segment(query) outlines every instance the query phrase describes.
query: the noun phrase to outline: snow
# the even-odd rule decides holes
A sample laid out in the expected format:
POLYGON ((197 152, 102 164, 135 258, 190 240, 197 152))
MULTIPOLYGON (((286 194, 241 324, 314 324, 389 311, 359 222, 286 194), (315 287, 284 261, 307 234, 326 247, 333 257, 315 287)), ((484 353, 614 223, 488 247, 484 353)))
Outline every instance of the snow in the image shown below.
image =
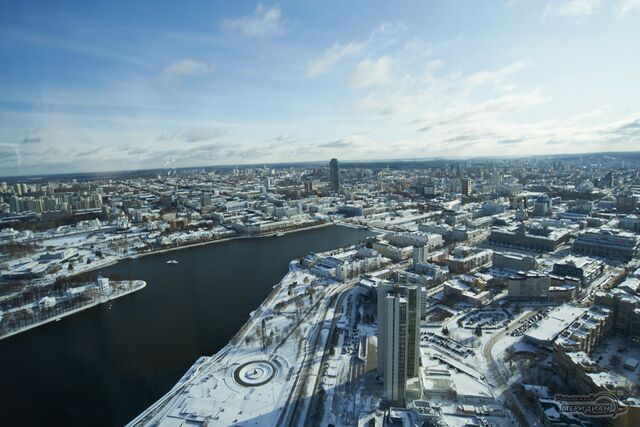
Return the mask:
MULTIPOLYGON (((290 397, 301 403, 298 409, 302 415, 308 410, 309 395, 313 390, 326 340, 329 335, 328 322, 324 327, 322 321, 325 311, 328 319, 333 318, 333 310, 327 310, 328 294, 341 285, 334 282, 323 280, 292 263, 289 272, 260 307, 253 312, 251 318, 235 340, 213 357, 204 361, 186 377, 175 394, 167 396, 167 400, 156 404, 162 409, 152 417, 158 426, 176 426, 186 419, 199 423, 210 422, 214 425, 240 425, 273 426, 280 425, 290 417, 295 406, 289 404, 290 397), (304 383, 297 381, 302 366, 308 366, 309 370, 304 383), (305 292, 312 286, 316 288, 312 305, 305 292), (290 301, 280 313, 274 306, 285 301, 290 301), (310 351, 316 333, 319 340, 314 353, 310 351), (267 367, 269 372, 274 371, 273 377, 267 376, 259 366, 267 367), (299 299, 298 304, 291 303, 292 298, 299 299), (269 340, 259 338, 263 334, 269 340), (251 363, 247 368, 242 366, 251 363)), ((332 376, 323 376, 324 383, 331 386, 331 379, 339 377, 339 364, 330 366, 332 376)))
POLYGON ((546 345, 550 343, 576 319, 584 313, 586 309, 565 304, 552 310, 548 313, 548 317, 542 320, 525 334, 525 338, 539 344, 546 345))

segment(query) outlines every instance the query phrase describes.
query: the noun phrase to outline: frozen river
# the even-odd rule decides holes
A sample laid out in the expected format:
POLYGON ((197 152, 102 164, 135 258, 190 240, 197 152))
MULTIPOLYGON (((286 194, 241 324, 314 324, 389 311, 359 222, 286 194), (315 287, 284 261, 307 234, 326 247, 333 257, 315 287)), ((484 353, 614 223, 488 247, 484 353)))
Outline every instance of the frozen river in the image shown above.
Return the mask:
POLYGON ((77 425, 110 426, 123 425, 169 390, 199 356, 213 354, 223 347, 287 271, 289 261, 310 251, 323 251, 356 243, 371 234, 365 230, 333 226, 274 237, 228 241, 159 254, 122 262, 102 270, 103 275, 146 280, 148 286, 141 291, 114 301, 110 308, 105 304, 10 338, 0 342, 0 374, 2 389, 2 425, 77 425), (178 264, 165 264, 170 259, 178 260, 178 264))

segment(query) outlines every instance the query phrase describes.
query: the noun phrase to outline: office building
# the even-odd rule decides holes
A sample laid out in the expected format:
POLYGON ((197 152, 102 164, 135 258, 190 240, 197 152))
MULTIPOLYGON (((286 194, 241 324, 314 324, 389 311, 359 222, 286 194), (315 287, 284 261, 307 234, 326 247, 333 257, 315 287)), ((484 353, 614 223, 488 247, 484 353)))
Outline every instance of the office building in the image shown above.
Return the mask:
POLYGON ((509 277, 507 281, 508 297, 510 299, 538 300, 543 301, 547 300, 549 295, 550 277, 544 273, 533 271, 528 271, 530 272, 514 274, 509 277))
POLYGON ((534 215, 539 216, 546 216, 551 214, 551 200, 546 196, 539 196, 535 201, 533 205, 533 211, 534 215))
POLYGON ((638 196, 631 194, 622 194, 617 196, 616 201, 616 209, 618 213, 629 213, 634 212, 638 204, 638 196))
POLYGON ((632 277, 627 279, 615 288, 607 292, 595 292, 595 304, 611 308, 614 313, 613 328, 616 333, 633 341, 640 342, 640 279, 632 277))
POLYGON ((395 285, 389 282, 383 282, 378 284, 376 293, 377 301, 377 319, 378 323, 377 338, 377 375, 381 377, 384 376, 384 372, 386 355, 386 348, 384 344, 386 341, 386 329, 381 326, 383 321, 386 317, 386 295, 392 290, 395 285))
POLYGON ((412 285, 392 285, 382 284, 378 290, 378 317, 378 369, 384 378, 385 390, 385 397, 392 402, 403 405, 405 400, 405 393, 407 380, 419 376, 419 350, 420 330, 421 304, 422 295, 420 287, 412 285))
POLYGON ((332 191, 337 193, 340 192, 341 187, 340 178, 340 169, 338 161, 336 158, 330 160, 330 188, 332 191))
POLYGON ((638 237, 632 233, 610 229, 588 229, 577 236, 573 244, 573 250, 578 253, 589 256, 609 258, 613 259, 630 260, 638 253, 639 241, 638 237))
POLYGON ((525 271, 537 269, 537 262, 534 257, 517 254, 500 252, 494 251, 492 258, 492 265, 494 268, 505 269, 516 271, 525 271))
POLYGON ((491 243, 503 246, 521 248, 542 252, 547 252, 555 250, 570 239, 572 229, 563 227, 543 226, 536 224, 526 225, 522 223, 514 226, 493 227, 489 239, 491 243))
POLYGON ((472 192, 472 180, 469 178, 463 178, 461 181, 461 192, 464 197, 468 197, 471 196, 472 192))
POLYGON ((313 193, 313 183, 311 180, 307 180, 303 182, 305 183, 304 184, 305 191, 308 195, 309 194, 313 193))
POLYGON ((426 262, 426 257, 427 251, 425 250, 425 246, 413 246, 413 268, 415 272, 417 266, 422 263, 426 262))
POLYGON ((268 176, 264 176, 262 182, 263 180, 263 185, 266 190, 269 191, 272 189, 272 185, 271 178, 268 176))
POLYGON ((446 298, 478 306, 486 304, 489 300, 490 294, 487 288, 487 282, 479 277, 471 275, 461 275, 452 278, 444 282, 443 287, 443 293, 446 298))
POLYGON ((479 268, 489 266, 492 260, 492 250, 479 250, 473 247, 459 245, 454 248, 453 256, 451 256, 445 261, 450 272, 457 274, 466 274, 478 269, 479 268))
POLYGON ((584 257, 579 257, 569 256, 553 265, 552 273, 557 276, 566 276, 575 278, 579 280, 580 285, 587 285, 589 284, 602 275, 604 267, 602 263, 592 259, 584 257))

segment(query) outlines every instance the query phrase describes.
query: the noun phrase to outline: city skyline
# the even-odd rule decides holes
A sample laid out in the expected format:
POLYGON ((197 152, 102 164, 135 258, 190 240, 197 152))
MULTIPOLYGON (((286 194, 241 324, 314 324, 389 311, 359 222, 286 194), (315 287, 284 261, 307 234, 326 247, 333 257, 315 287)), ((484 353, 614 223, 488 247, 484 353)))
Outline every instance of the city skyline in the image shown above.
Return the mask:
POLYGON ((341 163, 337 158, 317 164, 140 171, 123 173, 69 174, 0 179, 0 340, 4 385, 11 390, 5 424, 169 426, 187 422, 194 425, 327 426, 390 425, 404 419, 407 427, 429 420, 439 425, 493 425, 497 427, 550 425, 577 416, 588 420, 592 413, 565 410, 565 396, 589 396, 606 391, 620 410, 602 414, 637 426, 640 354, 640 154, 610 154, 553 156, 492 160, 341 163))
POLYGON ((2 425, 169 427, 192 426, 353 427, 619 425, 640 425, 640 87, 640 0, 472 0, 338 1, 286 0, 151 2, 24 1, 3 3, 0 24, 0 350, 2 384, 7 391, 2 425))
POLYGON ((411 2, 401 13, 386 3, 323 4, 301 3, 204 3, 192 9, 146 4, 107 6, 68 3, 40 8, 7 7, 0 28, 0 51, 4 58, 0 103, 0 176, 197 166, 317 161, 334 157, 347 161, 364 160, 572 153, 635 150, 640 139, 640 113, 637 108, 638 86, 630 85, 640 68, 637 57, 640 2, 632 0, 610 2, 577 0, 531 3, 514 0, 479 6, 470 2, 411 2))

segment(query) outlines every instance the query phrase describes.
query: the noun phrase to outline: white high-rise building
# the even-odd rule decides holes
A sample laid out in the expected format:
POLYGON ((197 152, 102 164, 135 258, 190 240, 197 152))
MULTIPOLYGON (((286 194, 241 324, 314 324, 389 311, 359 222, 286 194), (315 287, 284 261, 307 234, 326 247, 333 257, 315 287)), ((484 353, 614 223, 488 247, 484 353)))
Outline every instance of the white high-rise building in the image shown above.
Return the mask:
POLYGON ((384 376, 385 356, 385 352, 386 348, 384 344, 386 336, 385 330, 382 325, 386 316, 386 296, 393 287, 394 285, 389 282, 378 284, 377 291, 377 319, 378 323, 377 338, 377 376, 384 376))
POLYGON ((419 350, 421 299, 421 289, 417 286, 382 285, 386 287, 386 292, 379 288, 378 298, 382 297, 382 302, 378 300, 378 307, 383 309, 379 312, 378 329, 378 368, 382 367, 382 373, 384 380, 386 398, 396 404, 404 405, 406 385, 408 379, 419 376, 419 350))

